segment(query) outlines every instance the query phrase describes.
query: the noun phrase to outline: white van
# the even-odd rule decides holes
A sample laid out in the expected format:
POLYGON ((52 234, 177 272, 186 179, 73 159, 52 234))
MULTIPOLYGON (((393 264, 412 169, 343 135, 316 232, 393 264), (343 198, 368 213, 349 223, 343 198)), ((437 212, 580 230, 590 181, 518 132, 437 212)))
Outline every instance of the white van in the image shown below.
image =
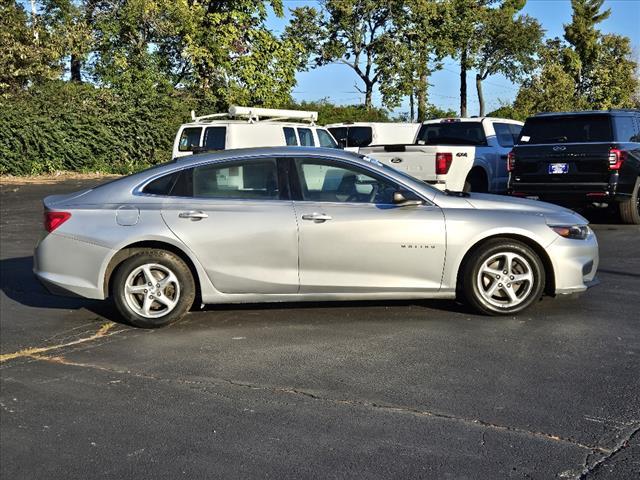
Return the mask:
POLYGON ((325 125, 341 146, 347 150, 356 151, 361 147, 372 145, 408 144, 413 142, 421 123, 372 122, 348 122, 325 125))
POLYGON ((175 139, 173 149, 173 158, 209 151, 256 147, 277 146, 301 146, 339 148, 336 141, 326 128, 315 126, 318 112, 231 106, 228 112, 196 117, 192 110, 192 122, 180 126, 175 139))

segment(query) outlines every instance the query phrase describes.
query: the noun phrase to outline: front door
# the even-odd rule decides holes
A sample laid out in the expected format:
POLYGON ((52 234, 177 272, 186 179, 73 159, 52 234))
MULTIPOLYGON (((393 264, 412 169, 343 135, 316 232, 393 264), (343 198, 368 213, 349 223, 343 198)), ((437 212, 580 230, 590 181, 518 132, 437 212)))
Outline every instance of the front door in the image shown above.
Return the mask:
POLYGON ((298 289, 298 237, 293 205, 278 178, 277 160, 273 159, 248 159, 221 164, 214 163, 184 170, 173 190, 173 196, 164 203, 162 214, 164 220, 177 237, 193 252, 206 271, 215 288, 224 293, 296 293, 298 289))
POLYGON ((318 159, 297 159, 295 169, 299 187, 298 198, 294 203, 299 229, 300 293, 354 293, 434 291, 440 289, 445 253, 445 228, 443 213, 437 206, 429 205, 400 207, 392 203, 393 193, 401 187, 384 177, 352 165, 318 159))

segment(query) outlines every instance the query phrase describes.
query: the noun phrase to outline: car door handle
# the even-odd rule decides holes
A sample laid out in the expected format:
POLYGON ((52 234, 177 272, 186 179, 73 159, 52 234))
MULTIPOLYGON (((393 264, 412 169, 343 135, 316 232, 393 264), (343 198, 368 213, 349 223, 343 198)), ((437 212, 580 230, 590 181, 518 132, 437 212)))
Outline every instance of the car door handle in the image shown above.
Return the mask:
POLYGON ((328 215, 321 213, 314 213, 310 214, 306 214, 302 215, 302 219, 317 222, 324 222, 332 219, 332 217, 328 215))
POLYGON ((179 218, 187 218, 192 220, 193 221, 198 221, 203 219, 208 218, 208 214, 207 214, 202 211, 186 211, 188 212, 183 212, 179 213, 179 218))

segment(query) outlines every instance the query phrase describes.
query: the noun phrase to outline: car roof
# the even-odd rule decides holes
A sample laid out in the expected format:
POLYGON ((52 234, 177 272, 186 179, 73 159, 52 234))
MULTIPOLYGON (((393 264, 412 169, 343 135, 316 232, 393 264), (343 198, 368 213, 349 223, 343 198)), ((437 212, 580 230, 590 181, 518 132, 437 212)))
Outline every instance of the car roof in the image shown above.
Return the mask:
POLYGON ((175 161, 182 166, 207 162, 253 156, 290 156, 295 154, 316 156, 329 155, 335 158, 341 158, 351 160, 360 157, 351 152, 347 152, 343 150, 334 148, 295 146, 275 146, 273 147, 259 147, 231 149, 178 157, 175 161))

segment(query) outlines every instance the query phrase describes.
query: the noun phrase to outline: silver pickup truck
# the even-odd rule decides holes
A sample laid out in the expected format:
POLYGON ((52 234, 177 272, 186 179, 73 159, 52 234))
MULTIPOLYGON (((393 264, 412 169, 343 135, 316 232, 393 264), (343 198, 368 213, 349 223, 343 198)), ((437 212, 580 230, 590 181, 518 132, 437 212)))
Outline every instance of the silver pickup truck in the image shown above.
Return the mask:
POLYGON ((505 193, 507 189, 508 174, 507 169, 507 156, 519 136, 523 123, 515 120, 485 117, 476 118, 451 118, 425 121, 421 126, 413 143, 404 145, 374 145, 360 148, 359 153, 369 156, 433 185, 442 190, 505 193))

